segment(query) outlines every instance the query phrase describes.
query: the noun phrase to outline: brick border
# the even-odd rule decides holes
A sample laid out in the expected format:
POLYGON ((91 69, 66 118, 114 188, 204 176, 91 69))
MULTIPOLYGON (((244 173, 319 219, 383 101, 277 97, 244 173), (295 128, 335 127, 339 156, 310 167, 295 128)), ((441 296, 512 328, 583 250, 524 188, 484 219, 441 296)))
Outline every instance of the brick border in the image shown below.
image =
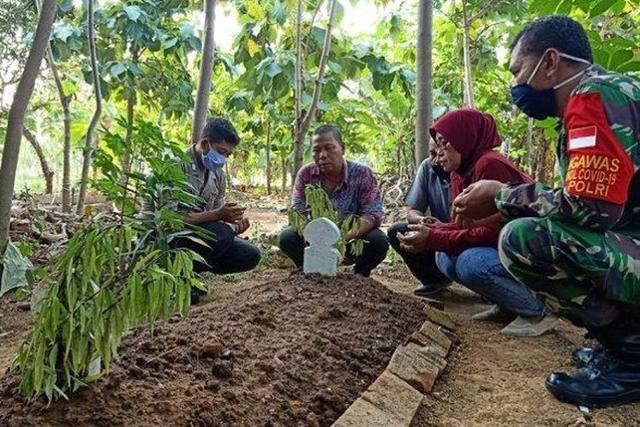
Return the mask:
POLYGON ((404 427, 410 425, 425 395, 430 393, 436 380, 446 367, 446 359, 451 349, 455 324, 448 314, 431 306, 427 305, 424 310, 428 320, 423 323, 419 330, 410 335, 406 342, 396 349, 385 370, 376 380, 334 423, 333 427, 384 427, 393 426, 404 427))

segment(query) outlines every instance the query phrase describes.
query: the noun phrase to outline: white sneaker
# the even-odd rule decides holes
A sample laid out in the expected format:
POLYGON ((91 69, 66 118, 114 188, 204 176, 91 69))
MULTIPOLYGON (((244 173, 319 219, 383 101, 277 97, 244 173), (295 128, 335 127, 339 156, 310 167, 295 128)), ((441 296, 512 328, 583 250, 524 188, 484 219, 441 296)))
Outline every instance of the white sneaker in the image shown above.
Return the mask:
POLYGON ((559 318, 552 314, 548 314, 539 320, 535 320, 532 318, 526 318, 519 316, 512 322, 500 331, 503 335, 519 337, 537 337, 556 327, 559 318))

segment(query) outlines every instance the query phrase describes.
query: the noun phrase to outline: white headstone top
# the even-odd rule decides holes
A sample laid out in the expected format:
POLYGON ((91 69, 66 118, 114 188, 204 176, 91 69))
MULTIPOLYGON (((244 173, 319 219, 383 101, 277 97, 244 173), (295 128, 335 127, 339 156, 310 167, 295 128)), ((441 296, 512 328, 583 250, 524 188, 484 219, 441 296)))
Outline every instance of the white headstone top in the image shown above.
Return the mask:
POLYGON ((305 248, 303 270, 305 274, 314 273, 318 273, 329 276, 335 276, 337 273, 337 268, 340 257, 340 253, 334 246, 339 240, 341 236, 339 228, 330 220, 326 218, 318 218, 308 223, 303 232, 303 235, 309 246, 305 248))

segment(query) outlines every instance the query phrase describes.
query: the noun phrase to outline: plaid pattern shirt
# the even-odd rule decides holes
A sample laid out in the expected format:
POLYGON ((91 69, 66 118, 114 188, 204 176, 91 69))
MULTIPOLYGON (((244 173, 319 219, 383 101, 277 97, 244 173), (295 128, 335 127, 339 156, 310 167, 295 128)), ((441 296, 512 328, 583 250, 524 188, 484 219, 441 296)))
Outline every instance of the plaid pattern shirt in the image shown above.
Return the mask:
MULTIPOLYGON (((331 192, 327 191, 331 202, 342 218, 351 214, 373 223, 376 228, 381 224, 383 214, 381 197, 374 174, 369 167, 355 162, 344 161, 344 174, 342 183, 331 192)), ((305 199, 305 188, 309 185, 314 185, 324 187, 322 177, 319 168, 312 162, 300 169, 295 180, 292 197, 292 205, 295 210, 306 215, 308 208, 305 199)))

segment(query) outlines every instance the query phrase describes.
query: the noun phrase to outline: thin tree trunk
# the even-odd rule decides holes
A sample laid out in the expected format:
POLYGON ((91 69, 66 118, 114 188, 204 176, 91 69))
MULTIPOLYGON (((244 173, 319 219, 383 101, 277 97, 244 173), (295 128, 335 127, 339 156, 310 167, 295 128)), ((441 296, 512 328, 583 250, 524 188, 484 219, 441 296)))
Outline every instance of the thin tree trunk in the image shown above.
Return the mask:
POLYGON ((271 195, 272 191, 271 187, 272 183, 272 173, 271 150, 271 125, 269 121, 267 121, 266 146, 266 178, 267 194, 271 195))
MULTIPOLYGON (((302 37, 301 33, 302 23, 302 0, 297 0, 296 32, 296 57, 294 74, 295 106, 295 118, 293 126, 294 156, 294 164, 302 165, 304 151, 303 150, 303 139, 299 137, 300 133, 302 118, 302 93, 303 89, 302 84, 302 37)), ((284 192, 284 184, 283 189, 284 192)))
POLYGON ((282 175, 281 188, 281 192, 284 193, 286 192, 286 184, 288 172, 287 169, 287 163, 285 155, 282 155, 281 158, 282 175))
MULTIPOLYGON (((122 176, 120 182, 121 185, 126 187, 126 183, 128 182, 128 178, 126 175, 131 171, 131 154, 133 146, 133 133, 135 113, 135 106, 137 102, 137 96, 135 88, 135 84, 133 78, 129 77, 129 86, 126 90, 127 92, 127 124, 125 136, 125 146, 121 158, 121 164, 122 176)), ((133 46, 131 50, 132 58, 132 63, 137 65, 139 60, 139 52, 137 47, 133 46)))
POLYGON ((335 13, 337 0, 331 0, 329 14, 329 19, 326 30, 323 48, 320 59, 317 77, 315 81, 315 85, 310 106, 304 117, 300 120, 294 140, 294 166, 292 172, 292 178, 295 179, 295 176, 302 165, 304 150, 304 137, 312 121, 314 120, 320 98, 326 66, 330 52, 333 26, 335 18, 335 13))
POLYGON ((463 48, 464 70, 464 82, 463 101, 466 106, 473 108, 474 106, 474 96, 470 50, 470 41, 469 28, 471 24, 467 17, 466 0, 462 0, 463 24, 463 48))
POLYGON ((204 41, 202 51, 202 60, 200 68, 200 76, 195 106, 191 137, 191 143, 194 144, 198 142, 203 127, 205 123, 208 111, 209 93, 211 89, 211 80, 214 62, 214 54, 215 44, 214 37, 215 15, 215 0, 205 0, 205 14, 204 41))
POLYGON ((102 108, 100 81, 95 41, 94 36, 94 0, 88 0, 87 5, 87 31, 94 87, 96 107, 88 128, 85 141, 83 165, 82 169, 80 187, 78 195, 78 201, 75 213, 80 216, 83 212, 89 173, 91 164, 91 155, 94 147, 93 140, 95 129, 100 119, 102 108))
POLYGON ((428 130, 432 123, 432 48, 433 44, 432 35, 432 19, 433 7, 432 0, 420 0, 418 18, 418 33, 416 49, 416 68, 417 72, 416 101, 416 111, 414 151, 416 166, 420 165, 428 156, 428 147, 429 135, 428 130))
POLYGON ((50 47, 46 51, 46 57, 54 79, 63 112, 64 139, 63 146, 63 163, 62 186, 61 197, 62 195, 62 210, 66 213, 70 211, 70 192, 71 138, 71 133, 70 98, 65 94, 61 79, 50 47))
POLYGON ((533 141, 534 123, 533 118, 529 118, 527 127, 526 150, 527 156, 526 154, 526 159, 525 170, 529 170, 533 177, 535 170, 535 165, 533 141))
POLYGON ((538 155, 538 159, 536 167, 536 181, 546 183, 546 166, 547 150, 548 144, 542 142, 539 146, 538 155))
POLYGON ((54 173, 49 166, 45 155, 43 151, 41 146, 33 134, 25 127, 23 130, 23 134, 35 151, 40 163, 43 175, 45 180, 46 188, 45 194, 53 194, 53 179, 54 173))
POLYGON ((8 233, 16 170, 24 126, 24 118, 41 64, 46 51, 51 33, 51 29, 55 18, 56 0, 43 0, 38 23, 32 45, 26 62, 9 112, 0 170, 0 221, 0 254, 3 254, 9 237, 8 233))

